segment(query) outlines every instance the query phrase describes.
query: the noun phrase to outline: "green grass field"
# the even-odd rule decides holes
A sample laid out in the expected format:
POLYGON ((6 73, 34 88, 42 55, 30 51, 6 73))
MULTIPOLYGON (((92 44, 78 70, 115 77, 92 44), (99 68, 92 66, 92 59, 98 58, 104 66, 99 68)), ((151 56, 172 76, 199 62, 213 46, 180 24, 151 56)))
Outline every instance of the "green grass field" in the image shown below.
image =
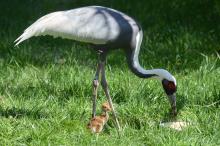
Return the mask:
MULTIPOLYGON (((220 57, 219 53, 220 47, 220 17, 218 1, 214 2, 204 0, 197 2, 186 1, 179 4, 177 0, 169 1, 146 1, 142 0, 138 3, 132 0, 128 4, 125 0, 117 1, 70 1, 64 0, 51 2, 45 1, 25 1, 13 0, 9 2, 0 2, 1 13, 0 18, 0 134, 0 145, 103 145, 212 145, 220 145, 220 57), (28 26, 41 16, 53 11, 69 9, 92 4, 108 6, 123 11, 136 18, 142 24, 144 31, 144 39, 140 56, 140 62, 146 69, 155 68, 163 68, 168 70, 176 77, 178 88, 177 96, 178 120, 191 122, 190 126, 182 131, 177 131, 159 126, 160 121, 169 121, 169 104, 159 81, 146 79, 140 79, 131 73, 127 67, 125 55, 121 50, 114 51, 109 55, 106 68, 108 80, 113 101, 117 111, 122 130, 120 139, 111 116, 109 121, 102 134, 96 135, 92 134, 85 128, 91 115, 92 80, 94 76, 97 60, 97 54, 87 45, 68 40, 56 39, 48 37, 33 38, 23 43, 18 47, 13 47, 13 42, 24 30, 28 26)), ((107 99, 100 87, 98 101, 98 107, 107 99)))

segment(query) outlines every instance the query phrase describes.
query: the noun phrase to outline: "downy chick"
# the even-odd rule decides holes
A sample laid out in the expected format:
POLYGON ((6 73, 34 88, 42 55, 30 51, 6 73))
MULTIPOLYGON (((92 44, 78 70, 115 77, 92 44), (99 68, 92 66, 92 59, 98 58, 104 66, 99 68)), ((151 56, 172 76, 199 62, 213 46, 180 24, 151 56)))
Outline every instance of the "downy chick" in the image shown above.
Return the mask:
POLYGON ((107 122, 109 118, 109 116, 108 112, 112 110, 111 109, 108 103, 106 102, 102 104, 102 114, 100 116, 96 116, 90 120, 89 124, 86 126, 94 133, 100 133, 102 130, 104 126, 107 122))

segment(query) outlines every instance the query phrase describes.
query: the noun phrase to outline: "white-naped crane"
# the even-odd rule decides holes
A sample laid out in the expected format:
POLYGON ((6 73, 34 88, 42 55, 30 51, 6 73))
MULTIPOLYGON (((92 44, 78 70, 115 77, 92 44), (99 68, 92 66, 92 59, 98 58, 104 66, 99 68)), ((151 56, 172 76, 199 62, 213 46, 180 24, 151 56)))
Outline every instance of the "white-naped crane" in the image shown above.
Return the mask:
POLYGON ((23 34, 15 40, 16 46, 21 43, 21 42, 34 36, 50 35, 56 37, 60 37, 70 39, 87 43, 91 44, 95 50, 99 53, 99 60, 97 68, 93 82, 93 100, 92 117, 95 117, 96 113, 96 106, 97 90, 99 83, 99 78, 101 75, 101 85, 104 91, 113 112, 114 119, 119 130, 120 130, 120 126, 113 106, 111 97, 109 91, 108 86, 105 75, 105 64, 107 55, 110 50, 116 49, 120 48, 124 50, 126 55, 129 67, 134 74, 141 78, 155 78, 160 80, 165 91, 168 96, 169 101, 171 105, 171 110, 173 115, 177 115, 176 102, 176 79, 166 70, 162 69, 158 69, 144 70, 139 63, 138 57, 143 37, 143 33, 141 28, 139 24, 132 18, 123 13, 113 9, 105 7, 99 6, 88 6, 86 7, 78 8, 70 10, 64 11, 60 11, 51 13, 44 16, 39 19, 25 30, 23 34))

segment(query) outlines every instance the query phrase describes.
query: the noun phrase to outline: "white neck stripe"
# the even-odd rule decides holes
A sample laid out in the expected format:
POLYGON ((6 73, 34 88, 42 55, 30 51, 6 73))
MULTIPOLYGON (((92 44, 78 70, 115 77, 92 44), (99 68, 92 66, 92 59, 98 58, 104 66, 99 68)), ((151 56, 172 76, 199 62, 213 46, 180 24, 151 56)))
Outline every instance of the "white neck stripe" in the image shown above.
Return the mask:
POLYGON ((158 69, 146 70, 142 67, 140 66, 139 61, 139 57, 138 59, 141 44, 142 42, 143 36, 143 32, 141 31, 140 30, 136 37, 136 47, 134 51, 133 58, 133 62, 136 69, 140 72, 144 74, 153 74, 158 75, 154 77, 161 80, 166 79, 170 81, 173 81, 176 86, 176 79, 166 70, 162 69, 158 69))

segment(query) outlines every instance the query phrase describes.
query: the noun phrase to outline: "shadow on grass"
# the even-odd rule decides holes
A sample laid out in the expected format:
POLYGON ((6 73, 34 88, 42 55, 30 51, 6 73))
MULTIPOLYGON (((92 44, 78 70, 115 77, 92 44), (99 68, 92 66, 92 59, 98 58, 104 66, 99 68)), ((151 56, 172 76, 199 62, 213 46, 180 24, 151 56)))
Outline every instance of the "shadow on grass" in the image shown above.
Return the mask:
MULTIPOLYGON (((60 87, 56 87, 52 85, 49 85, 43 82, 39 85, 41 86, 32 87, 34 86, 25 86, 9 87, 8 90, 9 91, 14 95, 16 95, 16 99, 21 99, 30 100, 28 99, 34 100, 38 100, 38 98, 43 98, 44 100, 48 100, 48 97, 54 98, 54 101, 58 102, 58 104, 63 105, 67 103, 72 98, 80 99, 80 100, 85 98, 82 98, 82 93, 83 91, 86 95, 90 95, 90 90, 86 90, 86 88, 81 88, 82 85, 79 83, 71 84, 71 86, 60 87)), ((0 109, 2 112, 1 106, 0 109)), ((3 88, 5 88, 4 86, 3 88)))
MULTIPOLYGON (((93 4, 108 6, 122 11, 136 18, 140 21, 143 28, 146 33, 144 37, 142 48, 140 54, 140 62, 146 66, 161 67, 166 67, 170 64, 176 70, 182 71, 183 69, 199 69, 203 57, 199 54, 213 55, 219 47, 218 41, 220 28, 218 27, 219 15, 215 12, 216 4, 208 1, 203 1, 200 3, 193 1, 187 1, 176 3, 176 1, 167 2, 162 0, 156 1, 142 1, 138 3, 135 1, 129 1, 125 6, 123 2, 115 1, 100 1, 96 0, 92 2, 87 0, 74 3, 70 1, 60 1, 56 0, 52 2, 44 0, 40 2, 26 0, 22 3, 18 0, 13 0, 13 2, 1 1, 0 7, 4 14, 0 19, 1 21, 0 25, 3 29, 0 44, 0 59, 7 60, 5 64, 13 64, 13 58, 15 65, 25 66, 28 64, 32 64, 38 66, 42 66, 50 64, 56 64, 54 60, 57 56, 66 59, 70 58, 68 62, 73 65, 72 61, 73 57, 77 61, 77 65, 88 66, 88 64, 94 69, 97 56, 89 51, 90 49, 84 49, 86 45, 75 45, 76 43, 70 40, 66 41, 59 39, 52 39, 52 37, 47 37, 35 38, 28 43, 21 44, 21 48, 17 49, 9 49, 14 47, 13 41, 20 35, 23 30, 41 16, 53 11, 74 8, 81 6, 93 4), (144 5, 144 10, 139 8, 144 5), (36 39, 37 41, 32 41, 36 39)), ((119 68, 123 70, 126 63, 124 54, 116 52, 109 56, 108 62, 111 66, 119 68)))
POLYGON ((48 118, 46 117, 49 117, 45 114, 41 112, 40 111, 39 109, 35 110, 31 110, 20 108, 13 107, 11 108, 3 109, 1 106, 0 108, 0 116, 8 118, 15 118, 17 119, 25 117, 30 117, 34 119, 48 118))

